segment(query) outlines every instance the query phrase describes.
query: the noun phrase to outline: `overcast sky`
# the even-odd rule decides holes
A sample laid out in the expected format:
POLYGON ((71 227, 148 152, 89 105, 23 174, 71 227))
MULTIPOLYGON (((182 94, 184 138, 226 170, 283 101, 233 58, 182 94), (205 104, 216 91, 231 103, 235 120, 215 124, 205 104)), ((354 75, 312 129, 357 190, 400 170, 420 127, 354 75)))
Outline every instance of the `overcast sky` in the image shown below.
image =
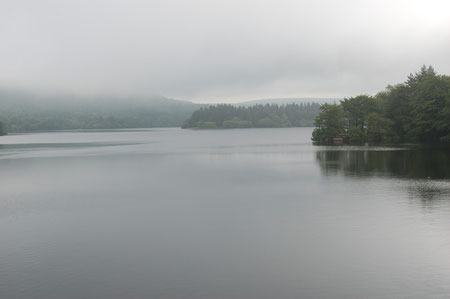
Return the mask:
POLYGON ((336 97, 351 96, 363 93, 373 94, 391 84, 404 81, 409 73, 418 71, 422 64, 431 64, 440 74, 450 74, 450 0, 417 1, 413 0, 340 1, 234 0, 188 0, 184 1, 156 0, 70 0, 0 0, 0 87, 88 94, 144 95, 155 94, 198 102, 225 102, 278 97, 336 97))

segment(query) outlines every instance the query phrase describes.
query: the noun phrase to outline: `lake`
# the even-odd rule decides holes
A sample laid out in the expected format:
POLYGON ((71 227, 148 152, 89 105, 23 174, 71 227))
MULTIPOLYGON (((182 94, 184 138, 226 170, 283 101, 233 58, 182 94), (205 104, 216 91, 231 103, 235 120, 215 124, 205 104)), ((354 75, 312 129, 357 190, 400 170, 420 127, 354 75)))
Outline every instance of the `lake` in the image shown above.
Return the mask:
POLYGON ((40 133, 0 136, 0 298, 13 298, 298 298, 450 298, 450 149, 427 147, 414 145, 371 147, 321 147, 310 144, 312 128, 219 130, 184 130, 172 128, 160 129, 40 133))

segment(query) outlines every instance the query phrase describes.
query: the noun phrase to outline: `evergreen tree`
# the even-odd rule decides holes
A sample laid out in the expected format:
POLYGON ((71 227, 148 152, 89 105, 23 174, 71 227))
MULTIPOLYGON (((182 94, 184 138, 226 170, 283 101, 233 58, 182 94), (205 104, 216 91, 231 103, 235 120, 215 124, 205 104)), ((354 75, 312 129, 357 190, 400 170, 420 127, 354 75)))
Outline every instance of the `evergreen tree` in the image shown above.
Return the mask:
POLYGON ((248 107, 237 107, 230 105, 212 105, 208 107, 204 107, 198 110, 193 112, 192 116, 183 123, 183 128, 203 128, 202 124, 205 122, 214 122, 217 128, 237 128, 260 127, 290 127, 313 126, 314 117, 317 115, 320 105, 315 103, 301 104, 296 104, 283 105, 280 106, 276 104, 256 105, 248 107))
POLYGON ((312 135, 312 139, 315 143, 322 144, 332 144, 334 138, 345 132, 345 122, 343 110, 341 106, 337 104, 323 104, 320 108, 320 112, 316 118, 315 121, 316 128, 314 130, 312 135))
POLYGON ((320 114, 316 119, 316 128, 313 133, 313 140, 320 144, 329 144, 333 137, 340 135, 345 137, 347 143, 361 143, 367 141, 374 143, 381 142, 401 142, 405 141, 434 143, 441 142, 450 142, 450 77, 445 75, 437 75, 432 67, 423 66, 419 72, 409 75, 405 83, 387 87, 385 91, 378 94, 374 97, 363 95, 341 101, 340 105, 333 106, 329 105, 322 105, 320 114), (344 123, 344 127, 328 125, 339 123, 341 118, 344 123))
POLYGON ((2 122, 0 120, 0 136, 2 135, 6 135, 7 133, 4 126, 2 122))

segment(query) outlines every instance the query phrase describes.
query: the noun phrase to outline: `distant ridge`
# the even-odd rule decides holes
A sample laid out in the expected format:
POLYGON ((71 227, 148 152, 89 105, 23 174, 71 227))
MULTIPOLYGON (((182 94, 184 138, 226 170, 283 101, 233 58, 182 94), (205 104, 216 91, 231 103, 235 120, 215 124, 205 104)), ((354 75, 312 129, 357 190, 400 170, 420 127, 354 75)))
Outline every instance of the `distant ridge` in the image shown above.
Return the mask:
MULTIPOLYGON (((184 121, 191 117, 193 112, 203 107, 218 105, 216 104, 198 104, 186 101, 167 98, 159 95, 151 95, 144 97, 106 96, 86 96, 57 93, 42 93, 0 88, 0 119, 4 124, 7 131, 12 133, 17 132, 45 131, 50 130, 102 129, 138 128, 159 127, 180 127, 184 121)), ((229 105, 236 107, 249 107, 257 105, 276 104, 280 105, 295 104, 318 103, 318 104, 340 102, 338 98, 312 98, 277 98, 246 101, 229 105)))
POLYGON ((78 96, 62 94, 55 94, 33 93, 21 91, 8 90, 2 89, 0 93, 0 119, 5 125, 6 131, 11 133, 20 132, 89 129, 110 129, 164 127, 178 127, 196 110, 203 106, 185 101, 170 99, 162 96, 154 95, 146 97, 95 96, 78 96))
POLYGON ((259 104, 263 105, 268 104, 274 104, 283 105, 295 103, 295 104, 308 103, 318 103, 320 104, 337 102, 343 98, 327 98, 311 97, 309 98, 280 98, 264 99, 248 101, 232 104, 234 106, 242 106, 246 107, 255 105, 259 104))
POLYGON ((6 104, 18 102, 34 105, 40 105, 44 103, 56 105, 64 105, 70 103, 83 104, 81 103, 90 104, 102 104, 107 103, 111 104, 124 103, 136 103, 156 106, 161 105, 183 104, 188 105, 199 105, 189 101, 174 99, 163 96, 157 94, 153 94, 145 96, 132 96, 110 95, 78 95, 69 93, 57 92, 38 92, 0 87, 0 104, 6 104))

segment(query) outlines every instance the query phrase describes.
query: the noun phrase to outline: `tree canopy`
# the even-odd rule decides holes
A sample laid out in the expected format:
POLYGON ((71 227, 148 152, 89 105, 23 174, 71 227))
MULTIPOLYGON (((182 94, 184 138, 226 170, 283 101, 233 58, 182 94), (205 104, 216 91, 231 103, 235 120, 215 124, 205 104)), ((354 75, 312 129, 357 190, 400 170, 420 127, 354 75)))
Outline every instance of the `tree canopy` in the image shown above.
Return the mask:
POLYGON ((238 128, 265 127, 269 128, 278 127, 294 127, 313 126, 313 120, 318 112, 320 105, 316 103, 294 104, 283 105, 270 104, 262 105, 256 105, 248 107, 241 106, 237 107, 231 105, 221 104, 201 108, 193 112, 192 116, 183 123, 183 128, 238 128), (215 123, 214 127, 211 123, 215 123))
POLYGON ((352 144, 390 142, 406 142, 445 143, 450 142, 450 76, 444 75, 438 75, 432 67, 423 66, 419 72, 409 75, 406 82, 393 86, 388 86, 385 91, 379 93, 375 96, 361 95, 345 99, 338 104, 333 105, 325 104, 320 107, 320 112, 314 121, 316 126, 311 139, 317 144, 333 144, 333 137, 342 136, 347 144, 352 144))
POLYGON ((0 120, 0 136, 5 135, 6 135, 6 131, 4 126, 2 122, 0 120))

